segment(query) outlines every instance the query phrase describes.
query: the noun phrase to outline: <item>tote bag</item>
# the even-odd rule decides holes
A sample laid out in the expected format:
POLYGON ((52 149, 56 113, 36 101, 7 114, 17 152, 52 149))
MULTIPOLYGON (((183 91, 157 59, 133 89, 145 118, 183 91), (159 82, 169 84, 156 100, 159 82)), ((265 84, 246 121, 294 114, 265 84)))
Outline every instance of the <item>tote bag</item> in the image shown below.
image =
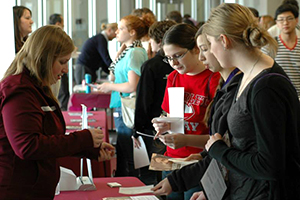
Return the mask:
POLYGON ((121 99, 121 106, 123 121, 125 125, 129 128, 133 128, 134 126, 135 107, 136 97, 136 93, 134 92, 129 95, 130 96, 124 97, 123 98, 122 93, 120 93, 121 99))

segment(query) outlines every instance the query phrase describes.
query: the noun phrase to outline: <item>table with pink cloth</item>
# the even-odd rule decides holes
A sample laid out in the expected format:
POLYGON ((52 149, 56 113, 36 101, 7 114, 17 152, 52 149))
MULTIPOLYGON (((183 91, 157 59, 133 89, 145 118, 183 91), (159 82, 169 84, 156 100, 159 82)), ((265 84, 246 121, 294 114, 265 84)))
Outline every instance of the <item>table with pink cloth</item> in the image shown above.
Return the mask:
MULTIPOLYGON (((60 191, 60 194, 55 196, 54 200, 101 200, 105 197, 112 197, 133 196, 138 196, 136 195, 130 195, 120 194, 119 192, 119 188, 112 188, 107 185, 108 182, 116 182, 120 183, 123 187, 128 187, 145 186, 143 182, 141 182, 138 178, 134 177, 114 177, 112 178, 95 178, 93 179, 97 189, 94 191, 60 191)), ((139 194, 142 195, 154 195, 153 194, 146 194, 139 194)))
MULTIPOLYGON (((88 125, 96 128, 97 127, 101 127, 104 134, 104 140, 105 142, 109 142, 109 138, 107 126, 107 121, 106 112, 104 111, 88 111, 88 120, 92 120, 92 122, 88 122, 88 125)), ((96 177, 107 177, 111 176, 111 165, 110 161, 99 162, 95 160, 92 160, 92 164, 93 176, 96 177)), ((80 158, 74 157, 65 157, 63 158, 59 158, 58 160, 61 166, 65 167, 72 170, 78 177, 80 174, 80 158)), ((77 120, 81 119, 81 112, 76 111, 70 112, 72 111, 62 111, 66 124, 67 128, 73 128, 78 127, 81 131, 80 124, 82 122, 71 122, 71 120, 77 120), (75 116, 73 115, 76 114, 75 116)), ((74 130, 67 129, 66 133, 71 132, 76 130, 72 129, 74 130)), ((84 174, 87 174, 87 171, 85 167, 84 170, 84 174)), ((86 166, 85 163, 84 166, 86 166)))
POLYGON ((68 110, 71 111, 81 111, 81 104, 82 104, 86 105, 88 109, 97 108, 102 108, 106 109, 109 108, 111 94, 109 93, 104 93, 97 91, 93 91, 93 92, 86 94, 88 93, 74 93, 70 96, 68 104, 68 110))

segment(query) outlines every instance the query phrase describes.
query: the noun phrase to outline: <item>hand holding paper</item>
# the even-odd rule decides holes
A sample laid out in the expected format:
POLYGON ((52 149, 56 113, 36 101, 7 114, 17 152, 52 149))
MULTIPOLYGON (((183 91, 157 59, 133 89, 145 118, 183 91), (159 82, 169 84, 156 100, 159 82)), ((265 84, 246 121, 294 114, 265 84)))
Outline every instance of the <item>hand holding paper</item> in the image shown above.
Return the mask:
POLYGON ((161 135, 159 138, 163 143, 170 147, 174 149, 176 149, 186 146, 187 144, 186 145, 185 135, 180 133, 172 133, 174 134, 169 134, 161 135))
POLYGON ((154 140, 158 138, 158 136, 170 130, 170 125, 171 127, 170 123, 166 122, 159 122, 155 117, 153 120, 152 118, 153 127, 154 127, 156 132, 157 132, 155 136, 154 135, 154 140))
POLYGON ((97 88, 98 90, 102 92, 107 93, 112 91, 111 87, 112 83, 106 82, 103 83, 98 85, 97 88))
POLYGON ((168 195, 172 192, 172 188, 167 178, 165 178, 154 187, 151 190, 153 191, 154 195, 168 195))

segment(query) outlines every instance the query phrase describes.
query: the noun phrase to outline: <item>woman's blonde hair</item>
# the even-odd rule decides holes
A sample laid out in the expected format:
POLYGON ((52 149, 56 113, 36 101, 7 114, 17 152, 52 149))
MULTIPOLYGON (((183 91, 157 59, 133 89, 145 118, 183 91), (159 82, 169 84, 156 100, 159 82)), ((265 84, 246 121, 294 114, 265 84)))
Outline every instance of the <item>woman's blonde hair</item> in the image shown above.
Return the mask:
POLYGON ((52 25, 49 25, 41 27, 32 33, 16 56, 9 68, 7 70, 2 80, 6 78, 11 75, 16 75, 22 73, 25 67, 30 71, 30 75, 36 79, 38 85, 42 87, 47 94, 51 97, 56 100, 52 93, 50 88, 50 84, 55 80, 52 70, 53 66, 55 60, 59 57, 65 56, 72 53, 75 47, 71 39, 60 27, 52 25))
POLYGON ((277 43, 267 32, 267 31, 259 27, 252 13, 248 8, 238 4, 234 3, 223 3, 213 10, 206 24, 203 28, 203 33, 218 38, 222 34, 226 35, 233 43, 237 43, 244 44, 247 49, 251 50, 257 47, 258 48, 268 45, 267 47, 269 50, 271 56, 275 56, 277 49, 277 43))

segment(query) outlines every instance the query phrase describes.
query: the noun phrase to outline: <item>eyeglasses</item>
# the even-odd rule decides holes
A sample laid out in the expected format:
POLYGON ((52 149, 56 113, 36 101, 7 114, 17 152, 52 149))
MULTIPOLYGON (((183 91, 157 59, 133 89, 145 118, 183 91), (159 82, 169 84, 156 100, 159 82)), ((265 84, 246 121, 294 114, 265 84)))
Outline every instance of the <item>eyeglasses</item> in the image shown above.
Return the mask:
POLYGON ((285 21, 290 22, 294 20, 296 18, 292 17, 289 17, 285 18, 280 18, 276 20, 278 23, 283 23, 285 21))
POLYGON ((167 57, 163 58, 163 61, 168 64, 170 64, 172 60, 172 62, 175 60, 177 61, 181 59, 186 55, 189 50, 189 48, 186 52, 180 55, 172 57, 167 57))

